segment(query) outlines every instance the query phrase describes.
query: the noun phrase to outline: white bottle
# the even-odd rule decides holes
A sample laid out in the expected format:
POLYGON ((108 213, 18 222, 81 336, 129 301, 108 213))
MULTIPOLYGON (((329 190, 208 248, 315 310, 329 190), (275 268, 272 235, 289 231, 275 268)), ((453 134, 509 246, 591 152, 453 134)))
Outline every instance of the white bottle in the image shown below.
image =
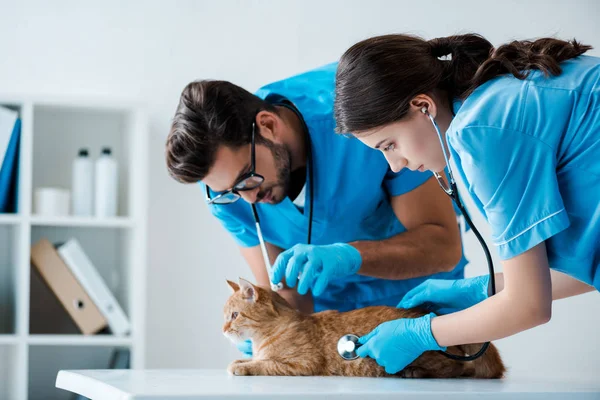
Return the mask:
POLYGON ((73 162, 72 169, 72 209, 73 215, 80 216, 93 216, 93 196, 94 182, 93 178, 94 172, 94 166, 87 149, 83 148, 79 150, 78 155, 73 162))
POLYGON ((110 147, 103 147, 101 156, 96 160, 95 167, 95 216, 100 218, 111 217, 115 217, 117 213, 117 205, 118 169, 116 160, 112 156, 110 147))

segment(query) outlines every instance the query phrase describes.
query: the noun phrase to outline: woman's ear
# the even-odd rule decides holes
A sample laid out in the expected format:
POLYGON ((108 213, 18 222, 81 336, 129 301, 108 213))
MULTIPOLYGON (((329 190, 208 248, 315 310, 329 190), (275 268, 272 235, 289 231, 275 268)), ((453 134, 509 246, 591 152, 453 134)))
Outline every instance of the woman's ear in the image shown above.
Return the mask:
POLYGON ((429 96, 424 94, 421 94, 414 97, 410 102, 410 108, 413 115, 425 115, 430 114, 434 119, 437 114, 437 108, 435 103, 433 99, 429 96), (419 114, 413 114, 417 112, 419 114))
POLYGON ((243 278, 239 278, 239 283, 240 289, 242 292, 242 298, 249 301, 250 302, 256 302, 258 299, 258 291, 256 287, 251 283, 243 278))

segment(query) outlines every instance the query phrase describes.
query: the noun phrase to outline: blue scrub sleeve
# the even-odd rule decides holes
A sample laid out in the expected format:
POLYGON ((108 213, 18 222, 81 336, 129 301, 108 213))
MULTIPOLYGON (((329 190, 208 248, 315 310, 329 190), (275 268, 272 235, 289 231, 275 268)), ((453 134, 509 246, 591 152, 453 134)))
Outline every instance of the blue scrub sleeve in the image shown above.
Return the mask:
POLYGON ((491 226, 493 243, 498 249, 501 260, 509 259, 521 254, 570 226, 569 219, 564 207, 557 180, 555 154, 552 148, 537 138, 520 132, 485 126, 487 127, 469 127, 449 137, 449 143, 458 157, 455 164, 459 165, 466 185, 485 215, 491 226))
POLYGON ((224 210, 219 210, 218 207, 224 207, 217 205, 208 205, 211 212, 221 223, 226 230, 231 234, 238 245, 244 247, 253 247, 259 245, 259 241, 257 235, 254 231, 249 229, 232 215, 224 210))
MULTIPOLYGON (((253 247, 259 245, 259 241, 256 233, 254 230, 247 227, 237 218, 233 212, 237 209, 236 205, 216 205, 208 205, 210 212, 220 221, 223 226, 234 238, 237 244, 243 247, 253 247)), ((205 188, 204 184, 200 182, 199 185, 203 193, 205 192, 205 188)))
POLYGON ((384 185, 390 196, 398 196, 411 191, 424 183, 433 176, 431 172, 426 172, 412 171, 406 168, 396 173, 390 170, 386 174, 384 180, 384 185))

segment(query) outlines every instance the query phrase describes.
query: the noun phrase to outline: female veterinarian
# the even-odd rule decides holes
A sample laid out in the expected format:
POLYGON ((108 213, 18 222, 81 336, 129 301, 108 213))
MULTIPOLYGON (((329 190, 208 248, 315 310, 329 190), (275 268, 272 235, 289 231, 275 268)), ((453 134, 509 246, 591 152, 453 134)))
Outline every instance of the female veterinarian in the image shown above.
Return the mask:
POLYGON ((385 322, 360 340, 359 356, 372 357, 390 373, 398 372, 426 350, 444 350, 447 346, 500 339, 547 322, 551 317, 551 301, 600 289, 600 59, 583 55, 591 46, 549 38, 532 41, 517 41, 495 48, 479 35, 469 34, 426 41, 413 36, 389 35, 368 39, 353 46, 342 56, 337 72, 335 110, 338 132, 350 132, 368 146, 382 151, 392 169, 430 170, 440 178, 450 157, 474 202, 491 227, 493 243, 502 261, 503 274, 495 274, 496 295, 487 297, 489 276, 451 281, 428 280, 408 293, 398 306, 406 308, 426 303, 457 312, 385 322))

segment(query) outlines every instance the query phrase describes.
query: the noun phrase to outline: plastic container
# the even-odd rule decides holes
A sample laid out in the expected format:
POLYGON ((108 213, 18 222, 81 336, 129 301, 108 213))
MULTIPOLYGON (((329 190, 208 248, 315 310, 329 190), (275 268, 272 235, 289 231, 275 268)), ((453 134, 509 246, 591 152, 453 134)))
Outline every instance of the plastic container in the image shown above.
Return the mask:
POLYGON ((100 156, 95 163, 95 200, 94 202, 95 216, 101 218, 114 217, 117 215, 118 187, 118 166, 116 161, 113 156, 110 148, 104 147, 100 156))
POLYGON ((76 216, 93 216, 94 184, 94 164, 90 157, 87 149, 82 148, 73 162, 72 169, 72 185, 71 189, 72 207, 72 213, 76 216))
POLYGON ((69 216, 70 191, 66 189, 55 187, 39 187, 34 192, 34 214, 46 216, 58 217, 69 216))

